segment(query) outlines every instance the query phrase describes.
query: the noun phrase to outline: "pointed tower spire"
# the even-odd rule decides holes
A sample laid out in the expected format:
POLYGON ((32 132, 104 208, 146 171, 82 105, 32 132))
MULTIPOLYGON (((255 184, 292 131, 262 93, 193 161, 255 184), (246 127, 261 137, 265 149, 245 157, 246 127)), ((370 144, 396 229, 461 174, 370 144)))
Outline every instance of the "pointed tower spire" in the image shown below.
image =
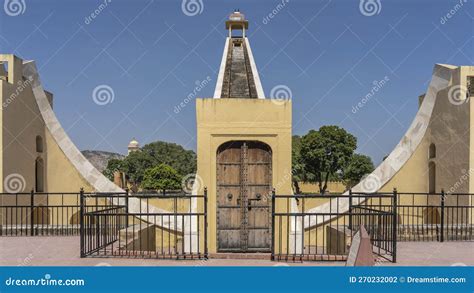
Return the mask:
POLYGON ((246 20, 245 15, 238 10, 236 10, 229 15, 229 19, 226 22, 226 28, 229 32, 225 45, 219 73, 214 94, 214 98, 236 98, 265 99, 264 94, 257 69, 250 46, 250 44, 245 34, 248 27, 248 20, 246 20), (242 35, 238 36, 232 35, 235 30, 242 30, 242 35))

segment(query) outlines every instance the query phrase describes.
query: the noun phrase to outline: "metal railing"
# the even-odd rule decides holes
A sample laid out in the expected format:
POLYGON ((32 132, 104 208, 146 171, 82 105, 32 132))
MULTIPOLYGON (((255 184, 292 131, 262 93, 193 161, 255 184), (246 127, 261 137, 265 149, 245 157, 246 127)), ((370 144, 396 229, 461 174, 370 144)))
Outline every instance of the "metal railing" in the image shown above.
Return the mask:
POLYGON ((0 236, 68 236, 79 235, 80 193, 40 193, 32 191, 29 193, 0 193, 0 236))
POLYGON ((460 193, 401 193, 394 189, 393 193, 354 193, 350 190, 348 195, 273 195, 272 200, 273 241, 272 258, 279 260, 299 260, 303 259, 324 260, 345 260, 353 237, 360 225, 364 225, 371 239, 376 255, 396 262, 397 241, 474 241, 474 194, 460 193), (326 204, 327 209, 315 208, 326 204))
POLYGON ((448 194, 443 191, 440 193, 398 193, 399 208, 398 213, 398 233, 400 241, 474 241, 474 194, 460 193, 456 193, 448 194))
POLYGON ((149 258, 194 259, 207 258, 207 189, 203 195, 177 194, 141 194, 133 199, 127 194, 111 194, 103 193, 89 194, 81 193, 80 201, 81 211, 81 231, 80 236, 81 257, 138 257, 149 258))
POLYGON ((397 197, 392 194, 355 194, 351 193, 347 195, 325 195, 321 194, 307 195, 272 195, 272 259, 289 261, 314 260, 326 260, 331 261, 346 260, 352 240, 361 225, 364 225, 368 232, 374 247, 374 253, 383 258, 396 262, 396 246, 397 238, 396 231, 397 197), (312 209, 317 206, 321 206, 328 202, 327 209, 312 209), (390 209, 382 208, 384 202, 390 203, 390 209))
MULTIPOLYGON (((207 191, 202 195, 194 195, 172 192, 130 194, 124 193, 38 193, 0 194, 0 236, 80 236, 81 256, 132 256, 166 258, 207 258, 207 191)), ((460 193, 400 193, 395 190, 390 193, 379 193, 371 194, 351 192, 347 195, 272 195, 272 258, 276 260, 343 260, 347 258, 348 249, 359 226, 364 225, 371 238, 375 254, 392 261, 396 260, 397 241, 474 241, 474 194, 460 193), (327 204, 327 209, 315 208, 327 204)))

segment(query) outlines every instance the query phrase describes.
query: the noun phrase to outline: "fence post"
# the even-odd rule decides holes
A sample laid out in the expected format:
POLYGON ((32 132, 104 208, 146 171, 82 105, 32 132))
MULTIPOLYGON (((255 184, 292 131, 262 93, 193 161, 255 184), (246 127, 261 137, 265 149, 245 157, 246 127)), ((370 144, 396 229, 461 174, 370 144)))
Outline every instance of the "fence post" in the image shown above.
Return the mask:
POLYGON ((32 189, 30 193, 30 228, 31 230, 30 235, 33 236, 35 235, 34 230, 34 194, 34 189, 32 189))
POLYGON ((272 191, 271 206, 271 223, 272 227, 271 234, 271 260, 274 261, 275 259, 275 201, 276 203, 275 194, 275 190, 273 187, 272 191))
POLYGON ((392 262, 396 264, 397 254, 397 241, 398 217, 398 193, 396 188, 394 188, 393 191, 393 196, 392 217, 393 215, 392 224, 392 233, 393 249, 392 262))
POLYGON ((125 222, 126 228, 128 228, 129 224, 129 189, 127 188, 124 190, 126 191, 125 198, 125 215, 126 213, 125 222))
POLYGON ((80 188, 80 256, 81 258, 85 257, 84 244, 85 235, 84 234, 85 231, 84 226, 84 212, 85 214, 84 207, 85 209, 84 200, 84 189, 82 188, 80 188))
POLYGON ((353 204, 352 197, 352 189, 349 189, 349 228, 351 231, 351 237, 352 235, 353 223, 352 208, 353 204))
POLYGON ((444 242, 444 227, 445 203, 445 192, 443 188, 441 191, 441 213, 440 226, 441 233, 440 238, 440 242, 444 242))
POLYGON ((207 220, 207 207, 208 203, 207 194, 207 187, 204 187, 204 258, 206 259, 208 258, 208 254, 207 235, 208 223, 207 220))

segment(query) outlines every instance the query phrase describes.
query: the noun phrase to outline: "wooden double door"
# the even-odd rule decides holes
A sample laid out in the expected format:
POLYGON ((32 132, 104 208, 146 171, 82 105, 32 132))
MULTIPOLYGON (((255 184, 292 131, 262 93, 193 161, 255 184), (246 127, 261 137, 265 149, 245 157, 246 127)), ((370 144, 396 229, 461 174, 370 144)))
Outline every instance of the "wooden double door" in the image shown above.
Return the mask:
POLYGON ((264 143, 253 141, 233 141, 221 145, 217 153, 217 247, 219 252, 269 252, 271 248, 271 200, 272 178, 272 153, 270 147, 264 143))

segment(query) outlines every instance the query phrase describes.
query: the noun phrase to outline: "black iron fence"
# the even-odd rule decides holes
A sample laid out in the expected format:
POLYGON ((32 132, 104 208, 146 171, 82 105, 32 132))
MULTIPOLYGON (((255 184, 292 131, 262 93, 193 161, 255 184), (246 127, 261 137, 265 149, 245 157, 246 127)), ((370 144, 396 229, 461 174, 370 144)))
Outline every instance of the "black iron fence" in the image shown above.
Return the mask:
MULTIPOLYGON (((134 256, 164 258, 207 258, 207 191, 202 195, 194 195, 172 192, 130 194, 126 193, 31 193, 0 194, 0 236, 80 236, 81 256, 134 256)), ((474 194, 454 193, 399 193, 395 190, 391 193, 381 193, 371 194, 351 192, 347 195, 272 195, 272 257, 276 260, 345 260, 352 240, 360 225, 364 225, 374 246, 374 254, 395 262, 397 241, 474 241, 474 194)))
POLYGON ((86 194, 82 193, 80 198, 81 214, 81 231, 80 236, 81 257, 97 256, 102 257, 134 257, 157 258, 192 259, 207 258, 207 191, 202 195, 193 195, 181 193, 163 194, 141 194, 137 197, 131 197, 127 194, 110 194, 106 193, 86 194))
POLYGON ((398 193, 399 208, 398 213, 398 235, 400 241, 474 241, 474 194, 456 193, 449 194, 443 191, 440 193, 398 193))
POLYGON ((361 225, 365 226, 370 236, 374 249, 374 253, 383 258, 396 262, 396 251, 397 197, 392 194, 352 194, 346 195, 272 195, 272 259, 289 261, 312 260, 327 260, 331 261, 346 260, 352 240, 361 225), (390 203, 390 209, 385 208, 385 203, 390 203))
POLYGON ((350 191, 348 195, 274 195, 272 208, 273 230, 273 237, 272 258, 279 260, 299 260, 303 259, 326 260, 345 260, 352 240, 360 225, 364 225, 371 239, 374 248, 374 252, 377 256, 396 262, 397 241, 474 241, 474 194, 454 193, 400 193, 395 190, 391 193, 354 193, 350 191))
POLYGON ((64 236, 75 235, 79 235, 80 193, 38 193, 33 191, 29 193, 0 193, 0 236, 53 236, 60 235, 64 236))

